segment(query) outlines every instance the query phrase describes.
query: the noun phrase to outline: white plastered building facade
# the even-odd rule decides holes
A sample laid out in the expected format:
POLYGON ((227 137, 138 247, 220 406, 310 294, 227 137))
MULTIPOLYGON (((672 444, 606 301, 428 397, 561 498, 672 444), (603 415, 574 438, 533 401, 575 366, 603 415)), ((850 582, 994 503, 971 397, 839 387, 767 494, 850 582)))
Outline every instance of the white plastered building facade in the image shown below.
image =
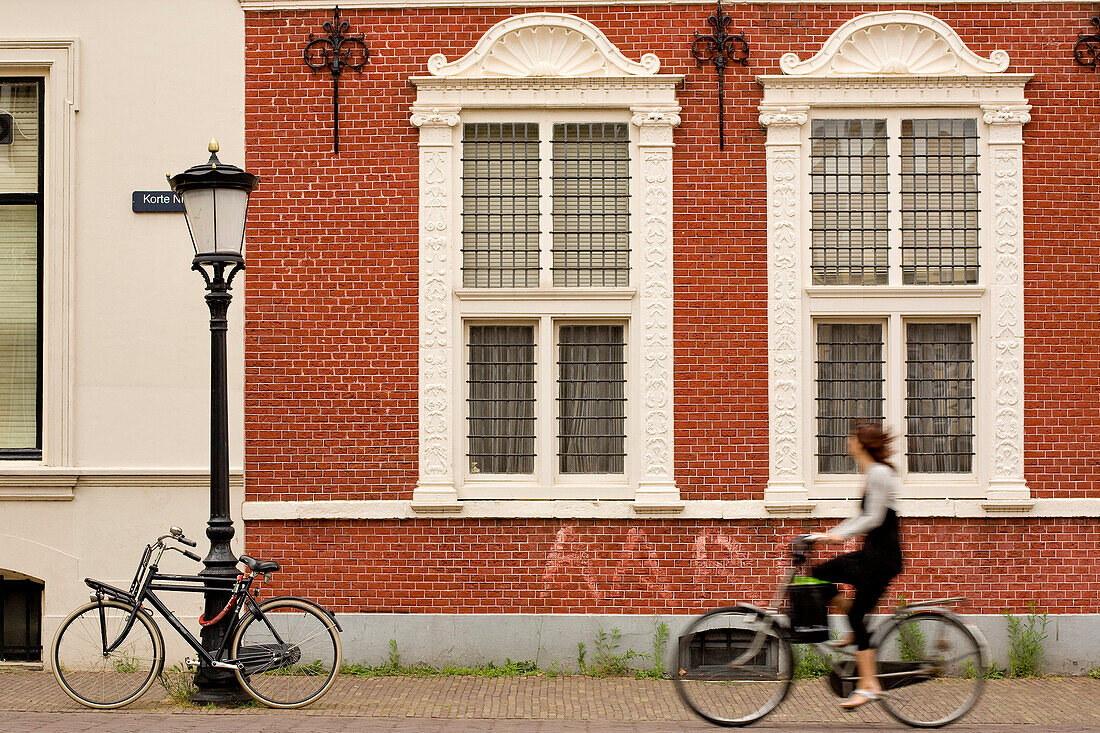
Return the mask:
MULTIPOLYGON (((236 4, 209 0, 177 6, 159 5, 142 17, 158 29, 154 35, 130 34, 117 20, 132 11, 132 3, 48 0, 38 3, 6 3, 0 38, 0 79, 42 84, 42 199, 39 322, 41 327, 39 445, 22 456, 0 455, 0 577, 34 580, 43 587, 40 640, 46 659, 57 624, 89 595, 84 576, 127 586, 145 544, 175 524, 200 541, 209 512, 209 319, 200 278, 190 270, 191 246, 182 214, 138 214, 130 209, 134 190, 167 190, 163 175, 206 161, 208 139, 218 137, 226 160, 243 163, 243 13, 236 4)), ((243 491, 243 280, 238 279, 230 315, 229 367, 233 514, 238 520, 243 491)), ((201 597, 176 599, 182 618, 197 618, 201 597)), ((177 557, 167 570, 191 573, 201 567, 177 557)), ((238 523, 234 549, 243 551, 243 524, 238 523)), ((169 663, 187 650, 170 642, 169 663)))

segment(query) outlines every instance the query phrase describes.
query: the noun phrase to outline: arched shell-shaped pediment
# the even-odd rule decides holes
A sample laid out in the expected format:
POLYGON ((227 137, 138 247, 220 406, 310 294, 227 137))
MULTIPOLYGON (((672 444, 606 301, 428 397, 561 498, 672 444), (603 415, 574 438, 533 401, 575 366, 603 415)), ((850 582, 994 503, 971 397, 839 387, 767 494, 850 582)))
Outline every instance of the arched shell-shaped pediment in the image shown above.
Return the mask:
POLYGON ((812 58, 802 61, 793 53, 785 54, 780 61, 781 70, 788 75, 811 76, 898 75, 904 74, 929 76, 1003 73, 1010 63, 1006 51, 996 50, 986 59, 972 52, 949 25, 929 14, 911 11, 886 11, 860 15, 839 27, 812 58))
POLYGON ((639 62, 629 61, 596 26, 577 16, 555 13, 533 13, 510 17, 492 27, 464 57, 449 63, 443 54, 435 54, 428 60, 428 70, 435 77, 561 77, 640 76, 656 74, 661 64, 655 54, 645 54, 639 62))

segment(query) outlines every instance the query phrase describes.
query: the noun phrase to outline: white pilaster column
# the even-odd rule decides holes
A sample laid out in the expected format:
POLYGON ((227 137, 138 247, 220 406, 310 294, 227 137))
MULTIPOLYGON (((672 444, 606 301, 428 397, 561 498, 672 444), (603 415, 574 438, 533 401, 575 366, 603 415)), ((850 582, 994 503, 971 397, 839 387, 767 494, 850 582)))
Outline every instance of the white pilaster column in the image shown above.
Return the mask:
POLYGON ((412 509, 422 511, 457 511, 461 509, 454 478, 454 348, 455 329, 452 299, 452 258, 454 234, 452 205, 453 129, 459 122, 459 107, 412 109, 411 123, 420 129, 419 152, 420 172, 419 237, 419 479, 413 494, 412 509))
POLYGON ((766 148, 768 264, 768 362, 770 406, 769 413, 769 478, 764 494, 765 509, 776 514, 804 514, 811 511, 802 463, 805 455, 804 414, 806 399, 802 387, 803 362, 802 349, 803 338, 801 284, 802 255, 801 191, 802 127, 808 120, 808 107, 761 107, 759 121, 767 130, 766 148))
POLYGON ((991 220, 993 252, 987 259, 993 266, 990 286, 991 322, 988 330, 993 361, 992 382, 992 415, 987 417, 993 436, 993 465, 985 509, 992 511, 1029 511, 1033 504, 1024 474, 1024 330, 1022 169, 1023 151, 1022 126, 1030 121, 1030 104, 1017 105, 983 105, 985 122, 989 125, 989 149, 993 205, 991 220))
POLYGON ((679 107, 665 108, 632 108, 632 124, 639 128, 638 148, 641 161, 642 195, 642 241, 635 269, 640 279, 638 286, 640 301, 643 405, 641 429, 644 433, 642 443, 641 476, 635 497, 634 510, 640 513, 673 513, 681 511, 683 507, 674 478, 673 261, 673 212, 672 129, 680 123, 679 107))

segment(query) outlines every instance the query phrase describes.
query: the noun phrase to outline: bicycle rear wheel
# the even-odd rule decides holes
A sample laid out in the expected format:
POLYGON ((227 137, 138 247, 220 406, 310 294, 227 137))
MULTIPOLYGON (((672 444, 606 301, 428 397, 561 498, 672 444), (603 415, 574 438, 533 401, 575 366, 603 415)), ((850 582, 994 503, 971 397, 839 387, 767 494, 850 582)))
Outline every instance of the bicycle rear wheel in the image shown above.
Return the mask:
POLYGON ((732 727, 748 725, 771 713, 785 698, 791 686, 793 671, 792 648, 786 631, 761 611, 746 605, 713 610, 695 620, 681 638, 672 675, 677 692, 686 705, 700 717, 717 725, 732 727))
POLYGON ((51 651, 51 660, 55 676, 62 689, 75 701, 92 708, 108 709, 121 707, 137 699, 148 690, 163 666, 163 640, 158 629, 147 614, 139 611, 133 624, 120 644, 112 652, 104 653, 104 637, 110 645, 122 634, 133 612, 133 605, 111 600, 91 602, 74 610, 62 623, 55 637, 51 651))
POLYGON ((986 662, 982 648, 974 634, 956 617, 931 610, 918 612, 893 621, 883 634, 877 653, 880 682, 885 690, 881 700, 888 714, 900 722, 916 727, 941 727, 959 719, 973 707, 984 689, 986 662))
POLYGON ((301 598, 273 598, 260 605, 262 615, 249 614, 240 623, 232 645, 232 657, 243 666, 235 673, 241 684, 258 702, 273 708, 298 708, 313 702, 327 692, 339 671, 342 657, 342 647, 337 630, 331 618, 313 602, 301 598))

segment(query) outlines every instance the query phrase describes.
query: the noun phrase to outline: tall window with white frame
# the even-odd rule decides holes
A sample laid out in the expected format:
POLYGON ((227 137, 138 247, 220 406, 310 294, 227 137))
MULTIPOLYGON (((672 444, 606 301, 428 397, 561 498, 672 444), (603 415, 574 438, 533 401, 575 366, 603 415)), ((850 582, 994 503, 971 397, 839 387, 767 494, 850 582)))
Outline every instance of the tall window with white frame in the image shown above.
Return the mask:
POLYGON ((40 460, 42 453, 41 431, 42 379, 41 277, 43 206, 43 80, 34 78, 0 78, 0 459, 40 460))
MULTIPOLYGON (((891 286, 895 294, 941 300, 951 296, 941 288, 978 284, 980 267, 979 186, 980 152, 976 118, 922 117, 900 112, 880 118, 813 119, 810 132, 811 223, 810 268, 814 286, 891 286)), ((854 474, 856 466, 845 454, 844 440, 853 420, 884 421, 889 414, 901 414, 904 425, 902 471, 911 474, 971 474, 975 447, 975 319, 970 313, 928 315, 928 309, 910 307, 902 312, 874 312, 873 304, 862 316, 841 322, 823 317, 815 320, 816 357, 815 396, 817 474, 854 474)))
POLYGON ((552 307, 531 310, 511 309, 517 316, 464 316, 466 372, 466 471, 469 479, 505 478, 545 485, 568 477, 625 475, 628 318, 597 318, 583 308, 583 292, 630 286, 629 204, 630 200, 630 141, 627 123, 564 120, 535 122, 466 122, 462 129, 462 285, 476 294, 515 288, 517 303, 534 293, 556 293, 552 307))

